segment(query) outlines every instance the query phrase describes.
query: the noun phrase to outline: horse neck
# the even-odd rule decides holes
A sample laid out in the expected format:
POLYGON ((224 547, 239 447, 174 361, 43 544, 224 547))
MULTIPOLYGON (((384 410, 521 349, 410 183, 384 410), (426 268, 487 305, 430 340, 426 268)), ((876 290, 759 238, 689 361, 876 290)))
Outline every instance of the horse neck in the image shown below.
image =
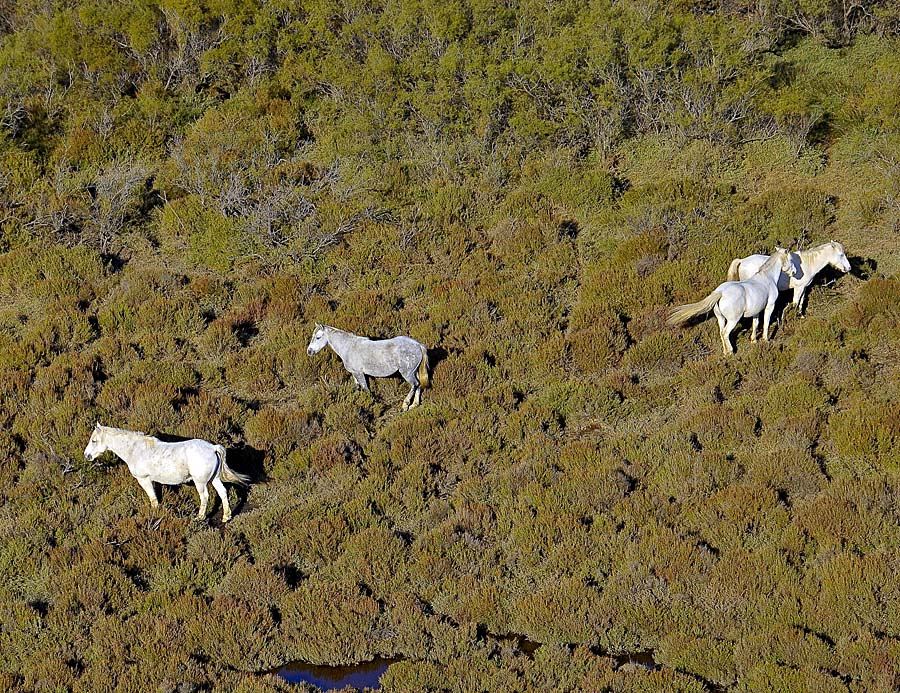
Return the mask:
POLYGON ((343 359, 352 342, 360 338, 358 335, 334 328, 328 328, 328 344, 337 355, 343 359))
POLYGON ((105 441, 107 448, 113 452, 130 466, 134 457, 134 453, 139 449, 146 446, 146 436, 141 433, 119 430, 113 430, 111 429, 106 432, 105 441))
POLYGON ((760 268, 756 274, 760 276, 766 276, 772 279, 777 280, 782 268, 782 261, 778 254, 772 254, 760 268))
POLYGON ((801 260, 801 265, 805 271, 814 275, 831 262, 829 255, 830 246, 827 244, 796 253, 801 260))

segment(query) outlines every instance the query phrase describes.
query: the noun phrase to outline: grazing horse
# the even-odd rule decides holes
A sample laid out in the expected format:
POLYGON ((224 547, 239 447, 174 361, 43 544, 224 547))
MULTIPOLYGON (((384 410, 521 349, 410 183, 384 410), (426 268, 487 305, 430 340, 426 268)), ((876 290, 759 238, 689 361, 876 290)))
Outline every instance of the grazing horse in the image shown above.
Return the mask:
MULTIPOLYGON (((849 272, 852 268, 842 245, 837 242, 832 241, 810 249, 791 253, 795 259, 795 274, 791 276, 782 273, 778 279, 779 291, 793 289, 793 303, 799 315, 803 315, 803 300, 805 292, 817 273, 828 265, 842 272, 849 272)), ((769 257, 765 255, 756 254, 743 258, 736 258, 730 265, 727 277, 729 281, 745 280, 754 275, 769 257)))
POLYGON ((200 498, 200 507, 197 518, 203 520, 206 516, 209 496, 207 486, 211 482, 223 503, 223 523, 231 520, 231 511, 223 482, 235 483, 245 486, 249 485, 249 477, 233 472, 225 462, 226 448, 198 439, 187 440, 182 442, 164 442, 140 432, 102 426, 98 422, 84 452, 85 459, 92 460, 108 450, 112 451, 128 465, 129 470, 150 498, 151 504, 155 509, 159 505, 153 482, 169 485, 182 484, 192 479, 200 498))
POLYGON ((717 318, 723 350, 726 356, 735 352, 730 340, 730 335, 742 317, 752 317, 751 341, 755 342, 760 312, 764 314, 763 339, 768 342, 769 323, 778 295, 777 279, 781 271, 792 277, 795 269, 789 251, 782 248, 776 248, 776 252, 769 257, 756 274, 748 279, 739 281, 728 281, 721 284, 702 301, 675 308, 670 314, 667 324, 674 325, 682 324, 694 317, 713 310, 717 318))
POLYGON ((307 351, 310 356, 315 355, 327 344, 341 359, 345 367, 353 376, 360 387, 368 392, 366 376, 386 377, 398 372, 412 387, 404 402, 401 410, 405 411, 412 406, 420 406, 422 388, 429 385, 429 366, 426 346, 408 336, 398 336, 390 339, 374 340, 329 326, 316 323, 307 351))

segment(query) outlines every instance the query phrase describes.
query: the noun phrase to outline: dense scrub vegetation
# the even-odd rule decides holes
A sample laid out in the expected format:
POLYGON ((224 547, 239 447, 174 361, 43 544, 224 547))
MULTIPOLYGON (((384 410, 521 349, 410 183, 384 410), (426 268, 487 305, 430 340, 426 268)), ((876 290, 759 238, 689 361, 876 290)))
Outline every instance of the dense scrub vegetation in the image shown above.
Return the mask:
POLYGON ((0 689, 57 691, 146 690, 295 690, 265 672, 293 659, 347 664, 380 655, 404 658, 384 675, 389 690, 745 690, 886 691, 900 688, 900 259, 900 13, 892 2, 758 1, 243 0, 0 0, 0 689), (722 280, 732 258, 784 244, 799 249, 832 238, 843 242, 855 266, 851 275, 823 274, 802 321, 787 309, 771 344, 751 345, 741 332, 735 358, 721 358, 713 324, 672 331, 663 325, 668 306, 697 299, 722 280), (256 478, 230 525, 196 523, 194 488, 166 488, 155 512, 123 464, 109 456, 90 464, 81 455, 95 421, 151 432, 211 439, 229 446, 231 466, 256 478), (434 385, 418 410, 398 414, 406 388, 400 380, 373 381, 374 397, 358 392, 334 356, 304 353, 315 320, 378 337, 406 333, 433 347, 434 385), (661 668, 619 667, 604 654, 651 650, 661 668), (543 644, 532 657, 488 634, 518 633, 543 644))

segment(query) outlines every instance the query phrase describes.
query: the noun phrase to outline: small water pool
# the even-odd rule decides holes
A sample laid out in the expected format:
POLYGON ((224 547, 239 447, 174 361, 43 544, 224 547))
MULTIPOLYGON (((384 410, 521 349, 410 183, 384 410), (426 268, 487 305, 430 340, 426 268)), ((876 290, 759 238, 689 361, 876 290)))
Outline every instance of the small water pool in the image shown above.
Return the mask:
MULTIPOLYGON (((290 663, 277 670, 277 674, 290 683, 307 683, 318 687, 325 692, 341 690, 349 686, 360 689, 379 690, 381 678, 390 665, 403 660, 398 658, 377 658, 367 662, 346 666, 313 665, 300 661, 290 663)), ((616 655, 604 652, 597 654, 614 659, 617 668, 624 665, 638 666, 651 670, 656 670, 661 668, 654 658, 654 653, 650 650, 616 655)), ((541 644, 529 640, 522 635, 512 633, 504 636, 489 635, 498 642, 506 642, 514 645, 530 659, 534 659, 534 654, 541 644)))
POLYGON ((314 685, 326 692, 340 690, 349 686, 361 689, 368 688, 377 691, 380 687, 380 678, 391 664, 396 663, 399 659, 378 658, 371 661, 349 666, 312 665, 302 662, 296 662, 290 663, 278 670, 277 674, 290 683, 306 683, 314 685))

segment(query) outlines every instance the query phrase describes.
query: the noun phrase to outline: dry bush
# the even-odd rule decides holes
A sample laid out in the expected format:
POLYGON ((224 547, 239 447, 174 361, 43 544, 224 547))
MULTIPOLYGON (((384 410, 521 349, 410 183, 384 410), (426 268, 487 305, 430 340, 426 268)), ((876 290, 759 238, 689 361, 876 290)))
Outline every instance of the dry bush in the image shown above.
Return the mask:
POLYGON ((296 448, 306 445, 319 434, 319 423, 313 414, 293 407, 286 408, 264 407, 248 417, 244 426, 244 434, 249 445, 258 449, 265 450, 272 461, 281 462, 296 448))
POLYGON ((377 624, 381 610, 376 600, 367 595, 364 588, 351 581, 342 580, 333 582, 307 581, 280 603, 280 610, 283 618, 282 631, 285 642, 285 652, 292 659, 301 659, 308 662, 337 663, 353 663, 371 658, 373 640, 371 635, 377 624))

